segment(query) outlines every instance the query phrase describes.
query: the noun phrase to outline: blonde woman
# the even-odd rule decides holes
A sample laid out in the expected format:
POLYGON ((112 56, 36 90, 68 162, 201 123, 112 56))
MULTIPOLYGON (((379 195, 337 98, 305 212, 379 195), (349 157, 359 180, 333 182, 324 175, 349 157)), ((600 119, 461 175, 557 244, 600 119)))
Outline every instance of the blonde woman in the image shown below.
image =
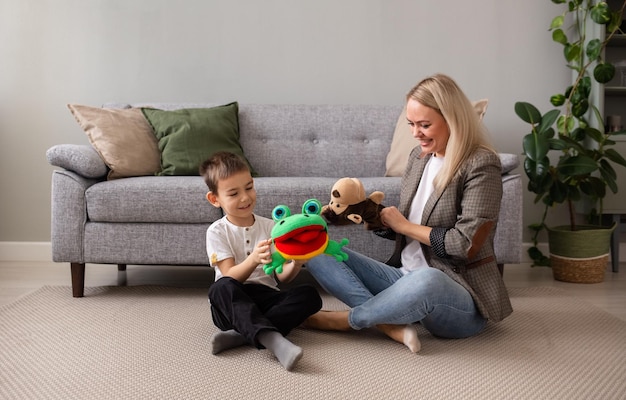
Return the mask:
POLYGON ((413 352, 418 352, 421 346, 414 323, 418 322, 433 335, 445 338, 463 338, 475 335, 482 331, 488 321, 499 322, 513 311, 495 259, 493 241, 502 196, 501 167, 498 155, 488 142, 484 128, 466 95, 450 77, 439 74, 423 79, 406 96, 406 118, 416 143, 403 176, 399 207, 385 207, 381 214, 382 221, 396 241, 395 252, 386 264, 347 249, 348 260, 340 263, 329 257, 320 256, 307 261, 307 268, 324 289, 351 307, 348 311, 320 311, 307 319, 305 326, 316 329, 333 330, 357 330, 369 327, 377 327, 393 339, 404 344, 413 352))

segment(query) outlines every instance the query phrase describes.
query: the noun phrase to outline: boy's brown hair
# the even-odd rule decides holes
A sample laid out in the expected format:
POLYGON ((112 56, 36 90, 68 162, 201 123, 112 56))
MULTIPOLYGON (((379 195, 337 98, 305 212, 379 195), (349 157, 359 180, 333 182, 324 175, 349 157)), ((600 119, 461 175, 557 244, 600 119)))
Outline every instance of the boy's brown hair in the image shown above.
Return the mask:
POLYGON ((221 151, 215 153, 208 159, 201 163, 199 167, 199 173, 203 178, 210 191, 217 194, 219 180, 225 179, 236 173, 243 171, 251 171, 247 163, 242 157, 230 152, 221 151))

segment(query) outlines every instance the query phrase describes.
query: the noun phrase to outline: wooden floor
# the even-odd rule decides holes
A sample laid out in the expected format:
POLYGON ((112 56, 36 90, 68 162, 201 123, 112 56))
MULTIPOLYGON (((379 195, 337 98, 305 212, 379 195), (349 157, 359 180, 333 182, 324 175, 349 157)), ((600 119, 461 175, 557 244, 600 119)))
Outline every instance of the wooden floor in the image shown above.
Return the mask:
MULTIPOLYGON (((585 300, 626 321, 626 263, 620 263, 620 272, 614 273, 607 267, 604 282, 595 284, 577 284, 555 281, 552 277, 551 269, 543 267, 531 267, 527 264, 505 265, 504 279, 508 287, 548 286, 561 288, 571 295, 585 300)), ((214 277, 212 269, 208 267, 152 266, 128 266, 127 272, 118 272, 116 265, 87 264, 85 286, 136 285, 154 285, 196 287, 209 286, 214 277)), ((0 262, 0 306, 9 303, 25 294, 45 285, 64 286, 71 286, 69 264, 63 264, 47 262, 0 262)), ((305 281, 312 278, 304 272, 298 280, 305 281)), ((68 297, 72 291, 68 288, 68 297)))

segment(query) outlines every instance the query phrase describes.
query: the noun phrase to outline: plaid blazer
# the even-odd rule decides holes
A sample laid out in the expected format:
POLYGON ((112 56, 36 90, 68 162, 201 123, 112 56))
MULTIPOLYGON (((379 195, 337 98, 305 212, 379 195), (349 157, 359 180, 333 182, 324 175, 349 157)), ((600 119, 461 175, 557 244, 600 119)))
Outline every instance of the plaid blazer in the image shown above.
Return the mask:
MULTIPOLYGON (((479 311, 484 317, 496 322, 511 314, 512 308, 507 291, 497 266, 493 245, 496 224, 498 219, 502 194, 501 167, 498 155, 485 149, 478 149, 462 166, 448 186, 439 194, 433 193, 425 204, 421 224, 437 229, 442 234, 443 250, 436 251, 433 247, 422 244, 422 249, 429 265, 442 271, 469 291, 479 311)), ((407 218, 412 200, 416 192, 426 164, 432 155, 420 156, 420 149, 418 145, 411 153, 408 164, 402 179, 399 210, 407 218)), ((394 253, 388 263, 399 267, 401 250, 406 244, 406 236, 396 234, 396 244, 394 253)))

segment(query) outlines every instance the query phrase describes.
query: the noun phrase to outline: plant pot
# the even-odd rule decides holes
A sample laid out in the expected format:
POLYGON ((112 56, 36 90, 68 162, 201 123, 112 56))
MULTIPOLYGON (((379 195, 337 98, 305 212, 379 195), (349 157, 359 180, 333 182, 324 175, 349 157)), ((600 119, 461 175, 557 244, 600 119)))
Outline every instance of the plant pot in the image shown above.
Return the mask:
POLYGON ((569 225, 553 227, 548 228, 548 236, 550 255, 550 263, 553 271, 553 275, 556 280, 575 283, 597 283, 603 281, 608 262, 611 236, 616 226, 614 223, 611 227, 601 227, 593 225, 580 225, 576 231, 571 231, 569 225))

